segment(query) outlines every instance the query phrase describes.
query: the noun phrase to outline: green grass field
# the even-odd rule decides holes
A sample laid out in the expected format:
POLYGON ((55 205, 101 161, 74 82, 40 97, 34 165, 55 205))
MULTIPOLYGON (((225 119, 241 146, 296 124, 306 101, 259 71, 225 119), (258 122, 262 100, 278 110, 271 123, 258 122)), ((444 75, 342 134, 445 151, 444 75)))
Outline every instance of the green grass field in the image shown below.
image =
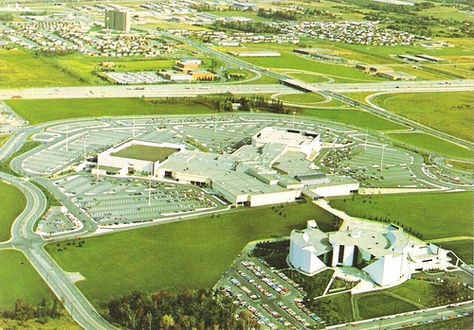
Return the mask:
POLYGON ((302 94, 291 94, 281 95, 277 98, 285 102, 294 103, 320 103, 325 101, 326 99, 323 95, 316 93, 306 93, 302 94))
POLYGON ((26 198, 20 190, 13 186, 2 181, 0 181, 0 242, 5 241, 9 239, 11 235, 11 227, 16 218, 17 218, 24 209, 26 205, 26 198))
POLYGON ((472 217, 472 212, 474 205, 474 193, 470 192, 462 192, 458 193, 437 193, 415 194, 391 195, 359 196, 353 198, 338 198, 330 200, 330 204, 334 207, 344 211, 350 215, 360 217, 370 217, 387 218, 391 221, 398 221, 406 227, 411 227, 418 231, 423 235, 423 239, 428 239, 459 236, 473 236, 472 217))
POLYGON ((445 161, 446 164, 453 167, 454 168, 470 172, 474 172, 474 163, 472 162, 466 162, 464 161, 452 160, 449 159, 445 161))
POLYGON ((402 144, 414 147, 417 149, 424 150, 431 153, 448 158, 458 158, 468 160, 474 159, 474 152, 471 150, 457 145, 425 133, 396 133, 386 135, 396 141, 402 144))
POLYGON ((443 321, 427 324, 423 324, 407 328, 405 329, 416 330, 448 330, 446 329, 453 330, 467 330, 472 329, 473 319, 472 315, 467 317, 457 318, 455 319, 443 321))
POLYGON ((51 301, 53 298, 51 291, 32 267, 29 262, 20 252, 11 250, 0 251, 0 310, 5 309, 13 309, 16 300, 20 299, 34 305, 39 303, 43 297, 51 301))
POLYGON ((474 264, 474 241, 472 240, 459 240, 457 241, 452 241, 448 242, 436 243, 436 244, 441 246, 441 247, 446 249, 451 250, 459 256, 462 260, 468 264, 474 264))
POLYGON ((362 319, 368 319, 382 316, 389 315, 411 311, 418 309, 416 306, 382 293, 376 293, 374 294, 366 295, 358 297, 357 301, 359 308, 359 312, 362 319))
POLYGON ((395 287, 388 290, 390 292, 396 295, 409 300, 413 302, 421 304, 426 307, 431 307, 436 306, 436 294, 435 290, 436 288, 435 284, 426 281, 415 279, 411 279, 401 285, 395 287))
POLYGON ((366 129, 375 130, 397 130, 406 128, 406 127, 371 114, 364 111, 355 110, 333 109, 304 109, 299 112, 304 115, 327 120, 366 129))
POLYGON ((0 138, 0 147, 4 144, 5 144, 7 140, 8 140, 10 136, 8 135, 1 135, 0 138))
MULTIPOLYGON (((313 60, 287 52, 282 52, 280 57, 244 57, 242 59, 252 64, 268 68, 277 69, 293 69, 319 73, 329 77, 335 78, 336 82, 353 82, 376 81, 384 80, 383 79, 366 74, 350 66, 321 62, 313 60)), ((252 48, 251 50, 260 50, 272 47, 266 47, 260 44, 259 47, 252 48)))
POLYGON ((81 84, 79 80, 60 69, 52 66, 45 59, 23 50, 0 50, 0 88, 42 87, 53 86, 72 86, 81 84))
POLYGON ((474 140, 474 134, 471 126, 465 123, 472 123, 474 119, 474 94, 469 92, 446 92, 444 93, 413 93, 385 94, 374 97, 373 102, 388 110, 418 122, 460 138, 472 141, 474 140))
POLYGON ((284 73, 291 78, 300 80, 304 82, 311 83, 325 83, 329 81, 329 79, 322 75, 316 74, 317 73, 292 71, 291 70, 284 73))
POLYGON ((66 271, 79 271, 87 280, 76 283, 87 297, 96 305, 107 300, 111 297, 137 290, 155 291, 160 290, 176 290, 189 288, 212 287, 247 243, 254 240, 289 235, 293 228, 304 228, 308 219, 316 219, 324 231, 330 229, 334 217, 312 204, 305 203, 288 205, 276 212, 269 208, 243 209, 215 217, 209 217, 168 224, 87 239, 83 247, 71 247, 59 252, 57 245, 48 245, 47 250, 66 271))
MULTIPOLYGON (((110 59, 98 57, 90 57, 76 54, 56 58, 52 60, 52 64, 68 72, 73 76, 83 81, 84 83, 94 85, 101 85, 108 83, 95 74, 96 71, 102 71, 105 69, 101 67, 101 63, 110 61, 110 59)), ((137 71, 157 71, 161 69, 171 69, 175 62, 174 60, 167 60, 135 57, 116 58, 111 61, 115 64, 114 70, 118 72, 137 71)))
POLYGON ((140 145, 133 145, 121 150, 116 153, 111 154, 111 156, 143 160, 148 161, 156 162, 157 161, 163 161, 171 155, 177 151, 177 149, 171 148, 160 147, 156 147, 140 145))
POLYGON ((70 118, 90 117, 113 116, 138 115, 182 114, 201 114, 214 112, 215 110, 204 105, 168 102, 161 100, 154 104, 145 99, 133 98, 109 98, 107 99, 67 99, 37 100, 11 100, 7 101, 8 105, 21 116, 33 125, 45 122, 70 118))
POLYGON ((69 315, 68 316, 64 316, 57 319, 49 319, 46 323, 40 322, 35 319, 26 321, 22 321, 5 319, 0 319, 0 329, 17 329, 40 330, 57 330, 61 329, 74 330, 78 330, 83 329, 75 323, 69 315))

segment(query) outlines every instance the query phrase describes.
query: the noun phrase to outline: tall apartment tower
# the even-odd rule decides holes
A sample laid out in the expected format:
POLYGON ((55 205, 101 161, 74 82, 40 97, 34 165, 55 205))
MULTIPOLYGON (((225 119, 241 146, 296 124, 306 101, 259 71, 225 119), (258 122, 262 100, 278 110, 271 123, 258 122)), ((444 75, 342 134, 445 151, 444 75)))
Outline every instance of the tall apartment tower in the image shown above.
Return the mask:
POLYGON ((129 11, 121 10, 106 10, 105 13, 105 28, 107 29, 111 29, 125 32, 129 32, 130 30, 130 13, 129 11))

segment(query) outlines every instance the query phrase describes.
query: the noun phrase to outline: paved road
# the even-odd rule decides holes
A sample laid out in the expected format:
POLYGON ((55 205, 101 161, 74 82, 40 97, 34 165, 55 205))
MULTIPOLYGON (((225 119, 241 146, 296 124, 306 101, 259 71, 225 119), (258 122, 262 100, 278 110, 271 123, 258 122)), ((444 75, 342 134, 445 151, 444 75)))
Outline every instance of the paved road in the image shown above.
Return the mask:
POLYGON ((470 142, 432 128, 419 123, 415 121, 409 119, 403 116, 398 115, 372 103, 370 96, 368 99, 369 104, 364 104, 356 100, 350 98, 346 96, 331 92, 325 92, 326 95, 350 105, 356 106, 376 115, 398 123, 404 125, 409 126, 419 131, 427 133, 434 136, 448 141, 452 143, 455 143, 466 148, 474 148, 474 143, 470 142))
POLYGON ((278 80, 282 79, 286 79, 287 77, 283 75, 252 64, 236 57, 215 50, 203 43, 196 41, 192 39, 174 35, 165 31, 159 31, 162 37, 168 38, 172 39, 196 49, 209 56, 220 60, 228 65, 232 67, 246 69, 278 80))
POLYGON ((43 247, 45 243, 41 237, 35 233, 33 229, 36 221, 40 218, 46 209, 47 205, 46 198, 40 189, 35 185, 27 180, 4 173, 0 173, 0 179, 12 184, 23 192, 26 198, 26 205, 25 209, 18 217, 13 224, 11 233, 12 237, 6 242, 2 242, 0 248, 13 248, 22 252, 29 260, 36 270, 46 282, 57 297, 61 299, 65 307, 72 316, 80 325, 86 329, 109 329, 113 328, 109 323, 102 318, 74 284, 67 276, 67 275, 45 251, 43 247))
POLYGON ((438 321, 455 318, 464 313, 473 313, 473 301, 469 301, 453 305, 449 305, 412 312, 405 313, 367 320, 329 327, 329 329, 354 329, 354 328, 366 330, 395 329, 399 329, 411 325, 413 326, 417 324, 426 323, 430 323, 434 321, 438 321), (447 307, 449 306, 455 306, 453 307, 447 307))
MULTIPOLYGON (((25 99, 92 98, 141 97, 189 97, 201 95, 231 93, 238 94, 257 94, 296 93, 294 88, 281 84, 249 84, 239 85, 227 83, 204 84, 175 84, 128 86, 90 86, 43 88, 13 89, 0 89, 0 101, 18 97, 25 99)), ((421 92, 463 91, 474 91, 474 80, 461 80, 459 81, 451 81, 449 86, 438 81, 403 82, 336 84, 304 84, 310 86, 312 91, 318 92, 348 93, 365 91, 378 92, 421 92)))
POLYGON ((309 84, 293 79, 284 79, 287 85, 296 86, 305 90, 313 92, 320 92, 329 91, 337 93, 362 92, 419 92, 442 91, 474 91, 474 80, 444 80, 422 81, 393 81, 370 83, 329 83, 309 84))
POLYGON ((129 86, 89 86, 67 87, 45 88, 11 89, 4 89, 0 90, 0 100, 10 99, 16 97, 20 97, 26 99, 45 99, 68 98, 92 98, 131 97, 188 97, 200 95, 213 94, 219 94, 231 92, 237 94, 274 93, 289 92, 293 91, 290 87, 279 84, 243 84, 243 85, 211 83, 204 83, 200 84, 172 84, 129 86))

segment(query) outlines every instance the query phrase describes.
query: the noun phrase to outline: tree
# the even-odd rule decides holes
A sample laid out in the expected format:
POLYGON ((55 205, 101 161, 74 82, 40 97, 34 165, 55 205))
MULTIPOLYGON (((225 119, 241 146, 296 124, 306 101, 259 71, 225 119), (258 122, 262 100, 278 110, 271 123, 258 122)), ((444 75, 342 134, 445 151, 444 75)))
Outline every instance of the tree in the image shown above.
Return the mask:
POLYGON ((168 329, 174 326, 175 324, 174 318, 171 315, 167 314, 163 316, 160 322, 160 326, 165 329, 168 329))

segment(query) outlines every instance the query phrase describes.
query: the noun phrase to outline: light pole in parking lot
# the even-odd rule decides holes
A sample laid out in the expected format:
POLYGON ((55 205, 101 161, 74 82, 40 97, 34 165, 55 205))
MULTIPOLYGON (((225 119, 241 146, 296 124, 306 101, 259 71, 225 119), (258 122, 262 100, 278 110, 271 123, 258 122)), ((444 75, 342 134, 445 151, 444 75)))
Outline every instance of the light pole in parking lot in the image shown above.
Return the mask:
POLYGON ((368 150, 367 149, 368 135, 368 129, 366 129, 365 140, 364 151, 368 150))
POLYGON ((382 171, 383 167, 384 154, 385 148, 387 146, 383 145, 382 148, 381 158, 380 167, 380 171, 382 171))
POLYGON ((66 151, 69 152, 69 140, 68 142, 69 136, 69 125, 67 125, 66 128, 66 151))

